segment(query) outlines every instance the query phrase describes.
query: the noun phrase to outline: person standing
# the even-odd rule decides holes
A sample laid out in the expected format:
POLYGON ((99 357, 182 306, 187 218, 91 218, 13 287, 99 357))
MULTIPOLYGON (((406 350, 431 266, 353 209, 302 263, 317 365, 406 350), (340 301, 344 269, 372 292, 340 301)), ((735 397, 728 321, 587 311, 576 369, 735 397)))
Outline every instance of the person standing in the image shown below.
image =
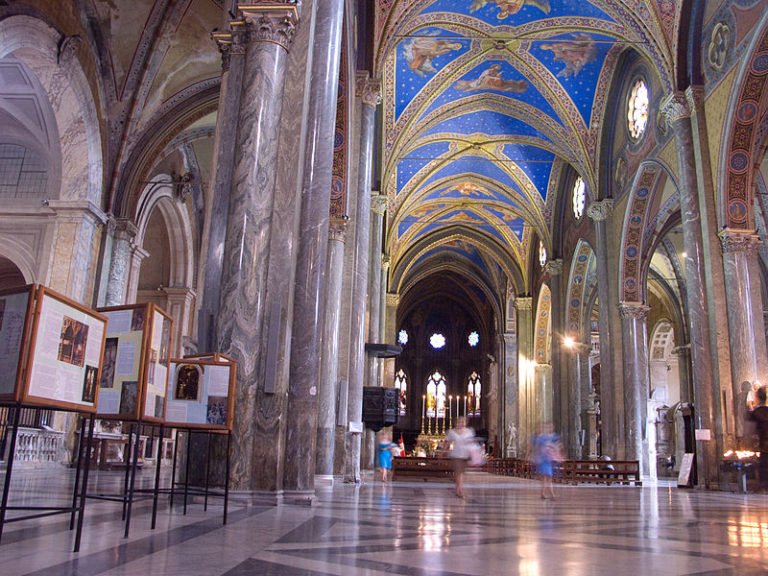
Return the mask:
POLYGON ((759 483, 761 492, 768 492, 768 405, 766 405, 766 399, 768 395, 766 386, 762 386, 757 389, 755 394, 757 401, 757 406, 749 413, 749 418, 756 423, 757 432, 759 440, 759 483))
POLYGON ((390 438, 383 434, 382 433, 378 446, 378 452, 377 461, 381 474, 381 478, 383 482, 388 482, 393 463, 393 450, 397 450, 399 454, 399 446, 392 442, 390 438))
POLYGON ((475 434, 473 429, 466 426, 466 417, 458 417, 455 428, 449 430, 446 435, 446 441, 450 446, 449 456, 453 461, 453 465, 455 488, 456 495, 460 498, 464 498, 464 492, 463 487, 465 470, 475 444, 474 438, 475 434))

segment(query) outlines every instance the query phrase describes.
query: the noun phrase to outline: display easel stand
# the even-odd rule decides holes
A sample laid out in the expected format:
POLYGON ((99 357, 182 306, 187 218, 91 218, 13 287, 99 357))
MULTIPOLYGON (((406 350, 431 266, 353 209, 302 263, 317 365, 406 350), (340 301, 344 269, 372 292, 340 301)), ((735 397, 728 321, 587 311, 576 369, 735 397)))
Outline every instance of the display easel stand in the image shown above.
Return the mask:
POLYGON ((70 531, 75 527, 75 519, 77 514, 75 542, 73 552, 79 552, 81 539, 89 473, 90 456, 94 430, 94 417, 90 414, 87 441, 85 439, 85 419, 82 420, 76 472, 71 506, 63 507, 25 506, 8 506, 17 437, 21 411, 25 406, 18 404, 13 404, 13 421, 2 498, 0 502, 0 542, 2 538, 4 526, 7 523, 49 516, 59 514, 70 514, 70 531), (31 511, 35 513, 10 519, 6 518, 8 510, 31 511), (81 465, 85 453, 85 462, 81 477, 81 465))
MULTIPOLYGON (((211 436, 217 433, 209 430, 189 429, 179 429, 186 433, 186 449, 185 476, 183 482, 176 482, 176 473, 178 458, 178 441, 174 446, 170 498, 170 504, 172 508, 177 485, 183 485, 183 514, 186 515, 189 495, 204 495, 204 511, 207 511, 209 496, 223 496, 210 492, 210 466, 212 445, 211 436), (203 433, 207 435, 207 446, 205 466, 205 481, 203 490, 191 488, 189 483, 190 467, 191 437, 193 433, 203 433)), ((229 494, 230 472, 231 432, 227 430, 226 435, 227 440, 226 451, 225 476, 224 486, 223 525, 227 524, 229 494)))
MULTIPOLYGON (((161 491, 159 487, 161 459, 158 454, 153 488, 148 490, 137 489, 135 485, 138 466, 138 460, 140 449, 141 431, 142 425, 152 426, 154 439, 155 426, 151 424, 146 424, 141 421, 131 422, 126 445, 127 451, 125 459, 125 474, 123 482, 123 491, 121 495, 88 494, 88 498, 118 502, 122 502, 122 519, 125 523, 124 538, 128 538, 132 516, 132 508, 136 493, 150 492, 153 500, 152 523, 151 528, 155 529, 159 494, 161 491)), ((162 438, 164 431, 164 425, 160 425, 160 437, 162 438)))

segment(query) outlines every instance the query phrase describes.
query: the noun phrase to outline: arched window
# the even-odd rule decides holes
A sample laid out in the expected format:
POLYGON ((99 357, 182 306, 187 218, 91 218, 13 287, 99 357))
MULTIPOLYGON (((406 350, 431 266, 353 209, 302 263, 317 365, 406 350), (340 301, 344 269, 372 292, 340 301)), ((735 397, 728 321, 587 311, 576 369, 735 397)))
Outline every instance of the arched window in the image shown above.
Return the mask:
POLYGON ((480 377, 474 370, 469 378, 467 389, 467 416, 479 416, 481 412, 480 408, 481 402, 481 386, 480 377))
POLYGON ((445 417, 445 402, 446 386, 444 376, 436 369, 428 380, 427 387, 427 397, 426 416, 429 418, 435 418, 439 413, 440 403, 442 403, 442 413, 438 417, 445 417))
POLYGON ((645 82, 642 78, 638 78, 634 83, 629 93, 627 101, 627 123, 630 136, 635 140, 639 140, 644 133, 648 122, 649 106, 649 95, 647 86, 645 82))
POLYGON ((404 371, 401 369, 396 373, 394 386, 398 390, 399 404, 399 416, 405 416, 407 412, 407 377, 404 371))

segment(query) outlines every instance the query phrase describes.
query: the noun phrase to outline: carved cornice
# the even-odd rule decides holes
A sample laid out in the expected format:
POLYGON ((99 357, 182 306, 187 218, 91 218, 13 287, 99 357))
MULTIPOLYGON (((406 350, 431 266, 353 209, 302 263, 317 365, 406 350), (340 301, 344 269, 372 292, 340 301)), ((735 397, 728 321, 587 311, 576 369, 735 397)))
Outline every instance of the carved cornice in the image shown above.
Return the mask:
POLYGON ((387 208, 387 197, 375 191, 371 193, 371 210, 376 214, 382 216, 386 212, 387 208))
POLYGON ((521 311, 528 310, 532 310, 532 305, 533 301, 532 297, 517 297, 514 301, 514 305, 517 311, 521 311))
POLYGON ((663 116, 669 126, 674 126, 675 122, 690 118, 691 114, 691 110, 684 93, 676 92, 669 95, 662 100, 661 108, 663 116))
POLYGON ((650 307, 640 302, 621 302, 619 305, 619 311, 622 319, 629 319, 642 320, 647 318, 650 307))
POLYGON ((343 243, 346 241, 346 236, 348 225, 348 219, 331 219, 329 226, 329 241, 337 241, 343 243))
POLYGON ((563 267, 563 259, 555 259, 547 262, 545 266, 545 271, 548 275, 553 276, 558 276, 562 273, 563 267))
POLYGON ((138 233, 138 228, 131 219, 123 218, 117 218, 111 217, 109 221, 113 222, 114 230, 114 234, 116 238, 124 239, 132 243, 135 239, 138 233))
POLYGON ((613 199, 603 199, 605 200, 591 202, 586 211, 588 217, 595 222, 605 221, 609 217, 613 210, 613 199))
POLYGON ((723 253, 750 252, 754 252, 758 246, 762 244, 761 240, 754 230, 737 230, 729 228, 724 228, 718 235, 720 239, 723 253))
POLYGON ((272 42, 287 50, 292 42, 298 22, 298 11, 295 3, 262 1, 238 5, 238 9, 243 19, 231 22, 233 31, 239 30, 242 23, 248 28, 250 42, 272 42))
POLYGON ((367 72, 358 72, 356 78, 356 96, 362 99, 363 104, 374 107, 381 103, 381 84, 380 80, 371 79, 367 72))
POLYGON ((399 305, 400 299, 400 295, 396 293, 386 293, 386 305, 389 307, 395 307, 399 305))

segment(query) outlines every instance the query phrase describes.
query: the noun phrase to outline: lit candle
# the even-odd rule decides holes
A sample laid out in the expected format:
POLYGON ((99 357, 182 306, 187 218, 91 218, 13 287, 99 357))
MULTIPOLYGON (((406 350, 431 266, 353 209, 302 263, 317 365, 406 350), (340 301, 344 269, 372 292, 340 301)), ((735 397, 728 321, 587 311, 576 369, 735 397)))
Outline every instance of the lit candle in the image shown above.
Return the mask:
POLYGON ((450 428, 451 423, 451 419, 452 401, 452 395, 449 395, 449 400, 448 419, 448 425, 450 428))
POLYGON ((426 396, 424 394, 422 397, 422 420, 426 415, 425 404, 426 400, 426 396))
POLYGON ((467 397, 465 394, 464 399, 464 405, 465 411, 464 415, 466 418, 467 414, 467 397))

